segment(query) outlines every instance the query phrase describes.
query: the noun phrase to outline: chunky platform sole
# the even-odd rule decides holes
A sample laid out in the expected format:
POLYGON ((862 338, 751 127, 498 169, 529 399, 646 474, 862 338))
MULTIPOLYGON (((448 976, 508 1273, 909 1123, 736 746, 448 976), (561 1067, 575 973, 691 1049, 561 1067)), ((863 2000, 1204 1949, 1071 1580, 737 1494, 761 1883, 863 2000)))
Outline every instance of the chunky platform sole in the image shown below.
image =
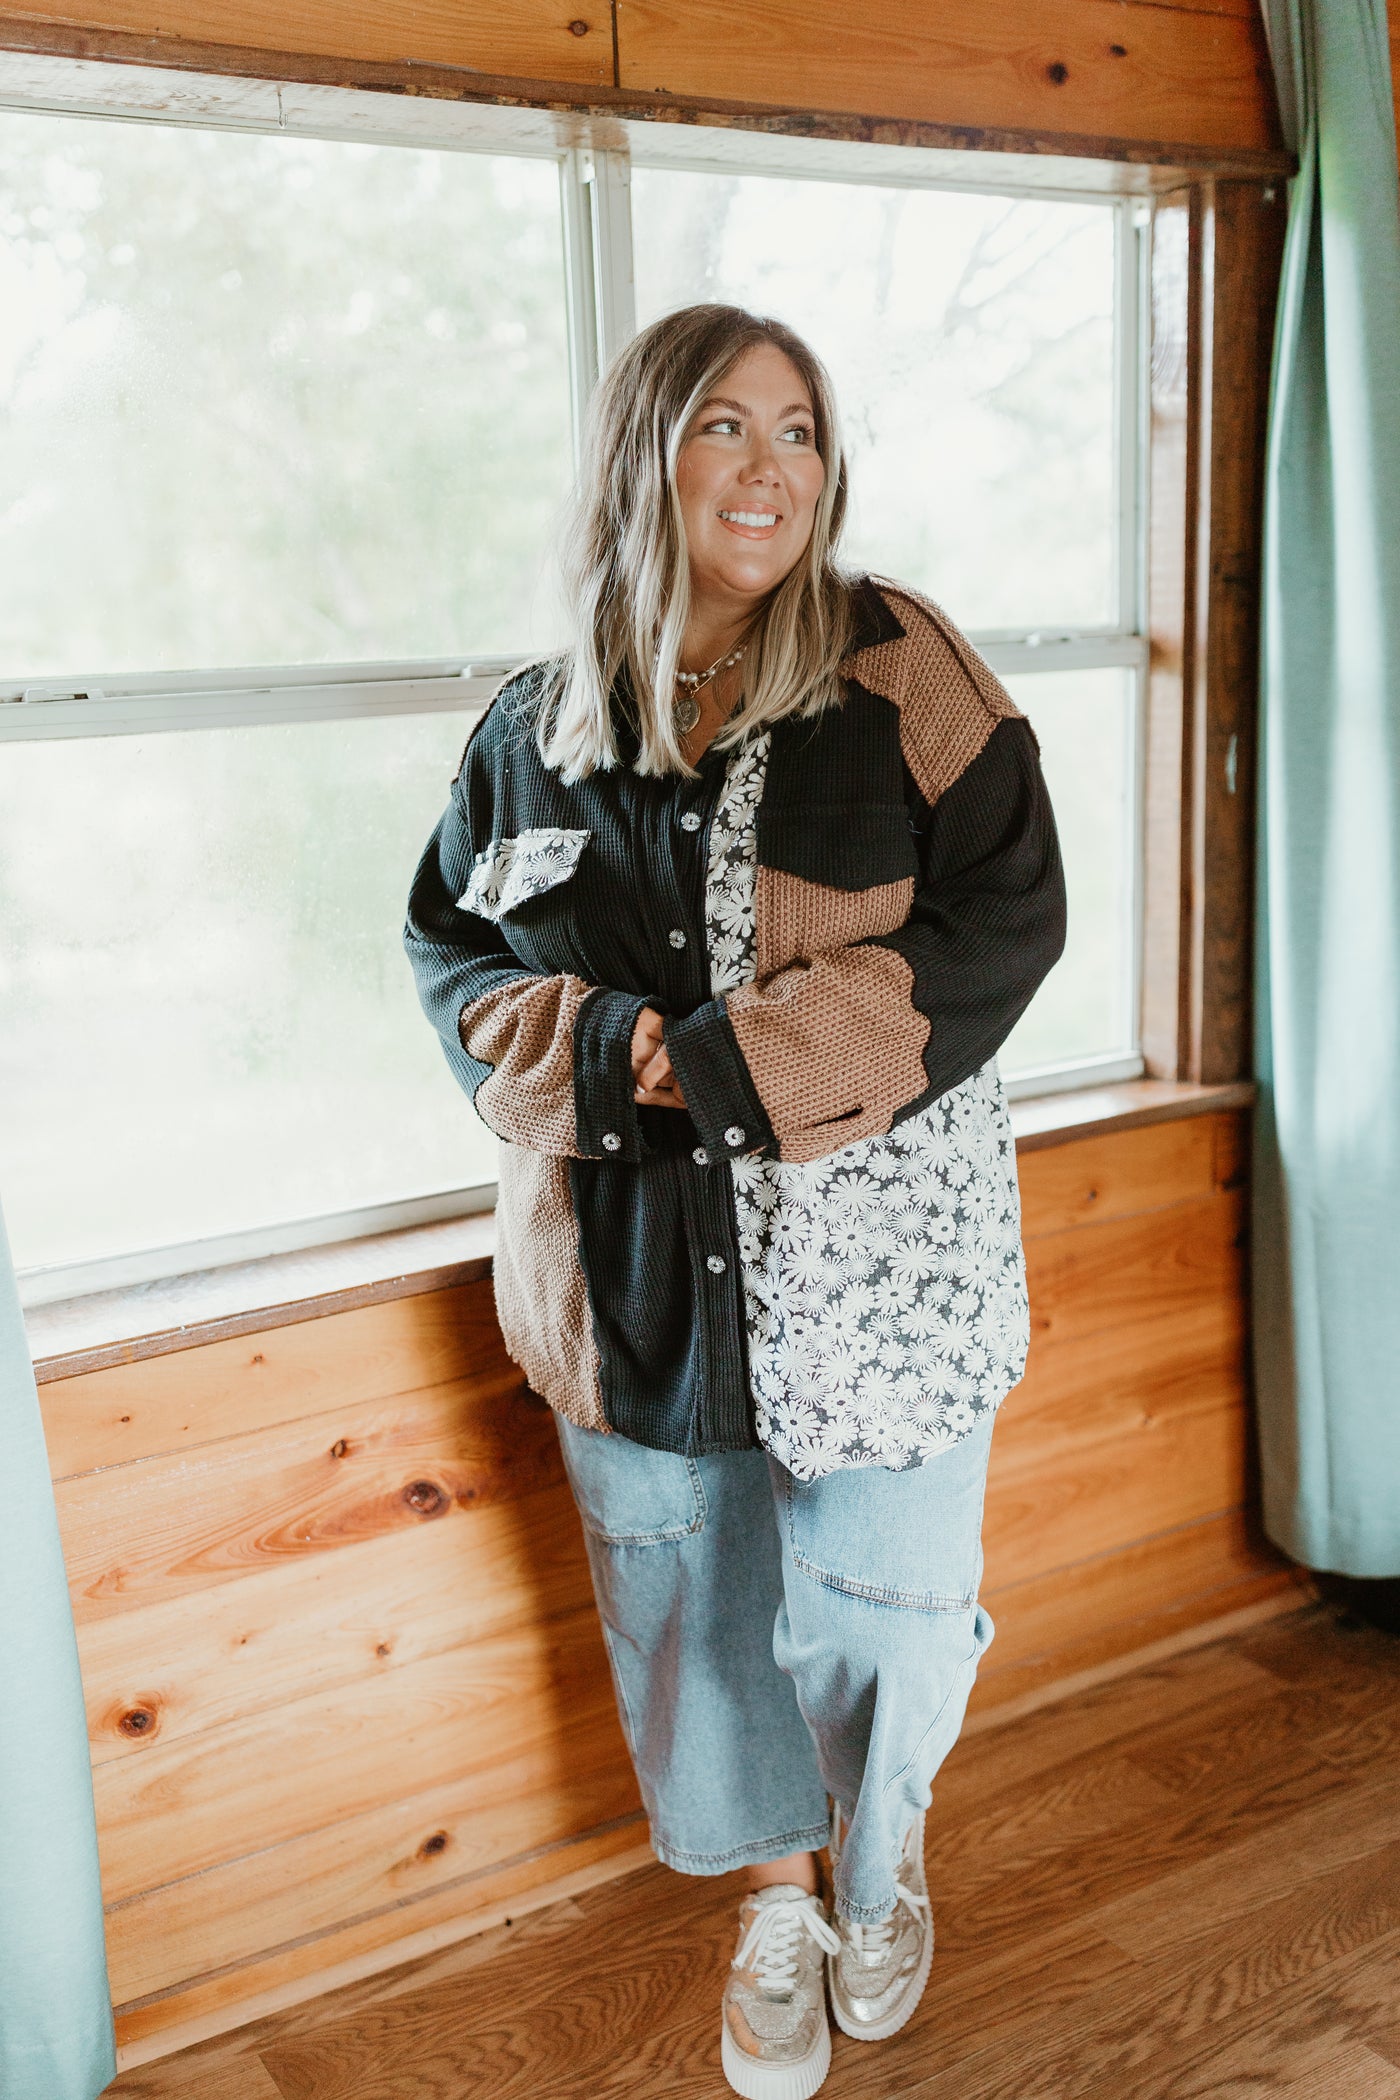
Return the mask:
POLYGON ((872 2042, 888 2038, 900 2030, 911 2019, 921 2000, 929 1977, 934 1947, 934 1933, 931 1926, 919 1967, 911 1981, 906 1997, 897 2008, 880 2022, 868 2024, 851 2022, 844 2014, 835 1989, 830 1987, 835 1978, 828 1978, 832 2013, 842 2032, 853 2039, 872 2042))
POLYGON ((831 2041, 829 2030, 824 2026, 816 2046, 806 2059, 796 2063, 775 2065, 765 2064, 749 2056, 732 2041, 727 2025, 722 2025, 722 2068, 731 2087, 746 2100, 811 2100, 825 2081, 830 2067, 831 2041))

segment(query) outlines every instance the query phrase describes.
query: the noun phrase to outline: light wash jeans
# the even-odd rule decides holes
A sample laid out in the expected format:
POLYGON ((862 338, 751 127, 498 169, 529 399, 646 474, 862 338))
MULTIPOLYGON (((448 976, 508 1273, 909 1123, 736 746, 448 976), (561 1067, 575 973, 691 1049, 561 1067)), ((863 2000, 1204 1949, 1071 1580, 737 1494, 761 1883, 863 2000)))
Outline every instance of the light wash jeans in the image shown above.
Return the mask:
POLYGON ((827 1843, 829 1794, 847 1822, 834 1894, 838 1910, 854 1920, 878 1921, 895 1906, 895 1869, 911 1819, 929 1803, 932 1778, 958 1736, 979 1659, 994 1629, 976 1599, 982 1564, 980 1532, 992 1420, 915 1469, 849 1468, 803 1483, 760 1449, 687 1458, 557 1420, 567 1471, 580 1511, 622 1719, 659 1859, 682 1871, 710 1875, 827 1843))

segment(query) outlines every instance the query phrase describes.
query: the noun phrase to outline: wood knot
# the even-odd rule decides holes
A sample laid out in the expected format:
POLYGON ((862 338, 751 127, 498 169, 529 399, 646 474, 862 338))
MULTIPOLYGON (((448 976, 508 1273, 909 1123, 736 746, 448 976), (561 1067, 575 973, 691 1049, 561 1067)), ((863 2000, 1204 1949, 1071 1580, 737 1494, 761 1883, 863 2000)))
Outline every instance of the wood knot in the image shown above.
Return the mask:
POLYGON ((447 1504, 447 1498, 435 1482, 428 1480, 419 1480, 410 1483, 403 1491, 403 1500, 411 1508, 423 1515, 437 1515, 447 1504))
POLYGON ((1126 46, 1116 43, 1111 43, 1109 46, 1110 55, 1120 58, 1126 57, 1128 55, 1126 46))
POLYGON ((126 1425, 130 1423, 131 1419, 130 1414, 119 1417, 120 1423, 126 1425))
POLYGON ((336 1459, 343 1458, 348 1450, 348 1444, 346 1439, 340 1437, 331 1447, 330 1455, 336 1459))
POLYGON ((447 1832, 439 1830, 425 1839, 419 1847, 419 1857, 426 1858, 441 1854, 448 1848, 449 1837, 447 1832))
POLYGON ((264 1354, 260 1352, 253 1355, 250 1362, 254 1365, 261 1365, 265 1363, 266 1359, 264 1354))
POLYGON ((376 1643, 375 1653, 378 1658, 382 1659, 390 1656, 392 1644, 387 1640, 376 1643))
POLYGON ((576 37, 581 37, 589 33, 589 24, 583 19, 573 19, 568 25, 569 33, 576 37))
POLYGON ((1052 83, 1058 86, 1066 83, 1069 76, 1069 70, 1066 64, 1060 61, 1050 62, 1046 69, 1047 76, 1052 83))
POLYGON ((152 1733, 158 1725, 157 1714, 148 1706, 135 1706, 122 1713, 117 1724, 120 1732, 129 1737, 139 1739, 152 1733))

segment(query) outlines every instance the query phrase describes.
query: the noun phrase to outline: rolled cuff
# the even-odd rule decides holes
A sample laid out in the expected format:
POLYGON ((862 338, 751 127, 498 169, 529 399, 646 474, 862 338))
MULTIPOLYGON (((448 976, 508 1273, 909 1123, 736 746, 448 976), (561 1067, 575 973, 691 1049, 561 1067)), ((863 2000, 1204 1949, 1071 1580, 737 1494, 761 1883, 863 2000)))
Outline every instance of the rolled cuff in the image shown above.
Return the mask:
POLYGON ((591 991, 580 1007, 574 1026, 574 1092, 578 1156, 638 1162, 645 1152, 639 1124, 631 1059, 631 1042, 638 1014, 648 1002, 645 998, 600 986, 591 991))
POLYGON ((775 1132, 755 1087, 722 998, 709 1002, 684 1019, 663 1021, 663 1038, 688 1111, 706 1151, 715 1159, 774 1150, 775 1132))

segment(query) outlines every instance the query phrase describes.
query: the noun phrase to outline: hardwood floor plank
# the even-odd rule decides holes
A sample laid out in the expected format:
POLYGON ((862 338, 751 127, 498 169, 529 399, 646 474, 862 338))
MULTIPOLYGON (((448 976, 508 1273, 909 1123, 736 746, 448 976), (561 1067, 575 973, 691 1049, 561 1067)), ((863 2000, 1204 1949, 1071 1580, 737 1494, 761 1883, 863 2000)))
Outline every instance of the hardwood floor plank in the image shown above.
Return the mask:
POLYGON ((1400 1785, 1388 1770, 1381 1777, 1319 1805, 1312 1804, 1280 1828, 1271 1828, 1196 1864, 1155 1880, 1149 1887, 1094 1911, 1094 1928, 1125 1952, 1145 1958, 1205 1935, 1260 1908, 1287 1890, 1361 1860, 1384 1846, 1400 1843, 1400 1785))

